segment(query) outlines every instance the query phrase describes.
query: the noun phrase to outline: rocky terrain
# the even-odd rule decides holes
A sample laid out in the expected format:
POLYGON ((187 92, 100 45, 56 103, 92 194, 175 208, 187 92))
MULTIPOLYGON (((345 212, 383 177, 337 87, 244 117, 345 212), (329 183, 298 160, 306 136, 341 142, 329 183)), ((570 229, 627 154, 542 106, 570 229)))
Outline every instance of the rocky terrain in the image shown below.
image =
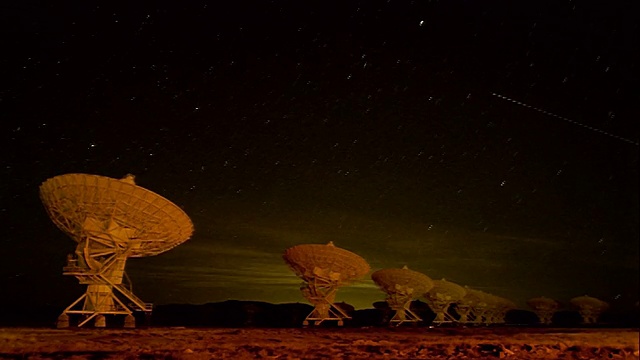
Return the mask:
POLYGON ((0 328, 0 358, 19 359, 257 359, 505 359, 638 359, 639 331, 634 329, 523 328, 506 326, 478 328, 442 328, 420 327, 390 328, 201 328, 172 327, 131 329, 102 329, 0 328))

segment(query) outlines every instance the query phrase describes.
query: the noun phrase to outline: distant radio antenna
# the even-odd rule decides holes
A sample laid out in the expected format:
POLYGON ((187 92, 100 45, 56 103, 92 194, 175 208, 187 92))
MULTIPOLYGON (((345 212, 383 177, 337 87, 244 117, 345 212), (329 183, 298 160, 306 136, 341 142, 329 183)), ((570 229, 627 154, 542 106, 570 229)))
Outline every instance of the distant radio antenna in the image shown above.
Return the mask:
POLYGON ((542 109, 519 101, 503 95, 496 93, 491 92, 491 95, 496 97, 513 103, 524 107, 541 113, 545 115, 553 117, 564 121, 587 129, 622 141, 638 146, 640 145, 640 143, 636 141, 613 134, 602 130, 579 122, 551 112, 542 109))
POLYGON ((303 325, 309 325, 310 321, 317 326, 326 320, 336 320, 339 327, 343 325, 345 319, 350 319, 349 315, 339 307, 334 304, 337 289, 355 280, 363 278, 370 270, 368 263, 361 257, 347 250, 334 246, 331 241, 327 245, 313 244, 297 245, 286 250, 283 256, 284 260, 294 272, 303 282, 301 289, 304 297, 314 305, 314 309, 304 320, 303 325))
POLYGON ((456 303, 456 311, 460 316, 460 323, 479 324, 487 323, 486 312, 489 306, 489 294, 482 291, 473 289, 466 286, 464 286, 466 292, 463 298, 456 303))
POLYGON ((125 315, 125 327, 135 327, 135 319, 131 312, 139 310, 149 315, 153 307, 139 299, 124 280, 128 280, 124 270, 126 260, 131 257, 142 257, 160 254, 171 249, 189 239, 193 232, 193 224, 187 215, 178 207, 163 197, 136 185, 131 174, 120 180, 96 175, 78 174, 67 174, 50 178, 40 186, 40 196, 50 218, 57 226, 77 243, 75 254, 69 254, 62 274, 76 277, 80 283, 87 286, 86 292, 59 315, 57 326, 61 328, 69 326, 69 315, 81 315, 80 327, 93 320, 95 327, 106 327, 105 315, 125 315))
POLYGON ((411 301, 422 296, 433 287, 433 282, 427 275, 408 269, 406 266, 400 269, 384 269, 374 272, 371 276, 372 280, 387 294, 386 300, 391 309, 395 311, 394 315, 390 320, 390 324, 400 325, 405 322, 416 323, 423 320, 410 309, 411 301))
POLYGON ((558 302, 552 299, 542 296, 540 297, 532 298, 527 301, 527 305, 532 308, 535 313, 539 319, 540 323, 544 325, 548 325, 552 324, 552 319, 554 314, 560 306, 558 302))
POLYGON ((593 324, 597 323, 599 316, 605 311, 609 309, 609 304, 599 299, 585 295, 583 296, 575 297, 570 300, 570 303, 577 308, 580 315, 582 316, 584 324, 593 324))
POLYGON ((466 294, 466 289, 457 284, 442 279, 442 280, 433 280, 433 287, 428 291, 424 295, 427 303, 436 316, 432 323, 438 324, 455 322, 456 320, 449 312, 449 307, 453 304, 461 300, 466 294))
POLYGON ((455 304, 455 310, 460 316, 459 323, 464 323, 477 325, 484 324, 504 324, 506 315, 511 310, 515 309, 516 305, 510 300, 491 294, 465 286, 466 295, 455 304))

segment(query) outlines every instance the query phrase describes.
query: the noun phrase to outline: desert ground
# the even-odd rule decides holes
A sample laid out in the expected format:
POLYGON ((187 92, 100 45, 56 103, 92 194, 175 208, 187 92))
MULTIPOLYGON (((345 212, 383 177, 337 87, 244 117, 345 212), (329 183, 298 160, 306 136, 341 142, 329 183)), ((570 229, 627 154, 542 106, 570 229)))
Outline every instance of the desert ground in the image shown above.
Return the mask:
POLYGON ((246 359, 492 359, 500 358, 513 359, 639 359, 639 329, 615 329, 519 328, 515 327, 477 328, 301 328, 290 329, 238 328, 177 328, 99 329, 0 328, 0 358, 19 359, 246 359))

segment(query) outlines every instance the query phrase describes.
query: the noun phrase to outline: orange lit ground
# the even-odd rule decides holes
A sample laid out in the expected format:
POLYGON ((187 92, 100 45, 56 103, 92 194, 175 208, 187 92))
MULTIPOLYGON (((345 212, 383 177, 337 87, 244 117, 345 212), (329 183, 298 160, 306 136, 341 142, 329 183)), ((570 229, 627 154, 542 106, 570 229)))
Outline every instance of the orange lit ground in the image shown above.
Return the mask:
POLYGON ((527 329, 506 327, 502 328, 455 329, 437 328, 409 328, 395 329, 377 328, 355 329, 351 328, 293 329, 212 329, 156 328, 131 330, 117 329, 76 329, 70 330, 11 328, 0 329, 0 358, 129 359, 141 358, 186 359, 362 359, 382 358, 391 359, 489 359, 496 358, 519 359, 638 359, 639 337, 638 329, 527 329))

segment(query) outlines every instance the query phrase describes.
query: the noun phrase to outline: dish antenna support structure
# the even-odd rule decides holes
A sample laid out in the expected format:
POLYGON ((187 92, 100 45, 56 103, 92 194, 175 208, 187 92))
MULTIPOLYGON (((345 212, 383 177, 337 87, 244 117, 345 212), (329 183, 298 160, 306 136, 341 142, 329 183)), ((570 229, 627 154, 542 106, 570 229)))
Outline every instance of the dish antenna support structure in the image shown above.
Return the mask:
POLYGON ((69 254, 62 274, 76 277, 80 283, 87 286, 86 292, 65 309, 58 319, 57 327, 69 327, 69 315, 82 315, 77 327, 83 326, 93 320, 95 327, 106 327, 106 315, 125 315, 125 327, 135 327, 134 311, 141 311, 148 315, 152 310, 152 305, 144 302, 133 293, 124 269, 127 258, 152 256, 165 252, 189 239, 193 232, 193 225, 190 219, 180 208, 161 196, 136 185, 132 174, 119 180, 101 176, 82 174, 67 174, 51 178, 40 185, 40 196, 49 216, 59 229, 76 241, 77 245, 74 254, 69 254))
POLYGON ((425 300, 436 316, 432 323, 439 324, 455 322, 457 321, 448 311, 450 305, 459 301, 465 296, 466 290, 461 286, 443 279, 441 280, 434 280, 432 288, 424 294, 425 300))
POLYGON ((390 324, 398 326, 406 322, 415 323, 422 321, 422 319, 410 309, 411 301, 420 297, 433 287, 433 281, 426 275, 416 271, 411 270, 405 265, 402 269, 384 269, 374 272, 371 276, 372 280, 379 286, 381 290, 387 294, 386 300, 390 308, 395 311, 394 315, 390 320, 390 324))
POLYGON ((457 311, 461 316, 460 322, 464 323, 479 324, 487 324, 492 322, 491 318, 497 307, 497 297, 482 291, 470 288, 467 286, 464 287, 466 293, 462 299, 457 302, 457 311))
POLYGON ((370 270, 368 263, 361 257, 347 250, 334 246, 331 241, 326 245, 312 244, 297 245, 286 250, 283 255, 283 259, 297 276, 303 280, 301 287, 302 294, 314 307, 313 311, 303 320, 303 325, 307 326, 310 322, 314 325, 318 325, 327 320, 336 320, 339 327, 344 325, 344 320, 352 318, 344 310, 334 304, 338 288, 364 277, 370 270))
POLYGON ((508 312, 517 308, 517 305, 510 300, 496 295, 488 294, 489 301, 488 302, 489 308, 485 311, 484 315, 484 319, 487 324, 502 324, 506 323, 506 317, 508 312))
POLYGON ((609 306, 607 302, 601 300, 587 295, 576 297, 571 299, 570 302, 573 306, 577 307, 579 313, 583 319, 583 324, 593 324, 597 323, 599 317, 604 311, 608 310, 609 306))
POLYGON ((540 297, 532 298, 527 301, 527 305, 532 308, 534 312, 537 316, 541 324, 545 325, 549 325, 552 323, 552 319, 555 312, 559 309, 560 305, 556 300, 542 296, 540 297))
POLYGON ((465 294, 462 299, 458 300, 455 305, 456 307, 456 311, 460 316, 459 322, 464 324, 473 323, 478 323, 482 322, 482 316, 478 311, 482 309, 484 302, 484 293, 478 290, 471 289, 467 286, 464 286, 465 294))

